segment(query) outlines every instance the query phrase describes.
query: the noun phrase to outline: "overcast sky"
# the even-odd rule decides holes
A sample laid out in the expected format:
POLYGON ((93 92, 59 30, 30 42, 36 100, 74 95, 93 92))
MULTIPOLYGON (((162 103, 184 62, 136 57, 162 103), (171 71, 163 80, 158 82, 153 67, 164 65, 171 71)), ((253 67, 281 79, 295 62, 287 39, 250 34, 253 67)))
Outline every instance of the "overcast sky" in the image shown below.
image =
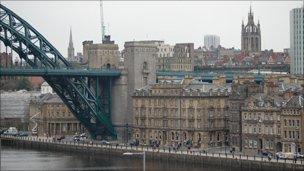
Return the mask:
MULTIPOLYGON (((113 39, 119 44, 121 50, 125 41, 137 40, 156 39, 163 40, 167 43, 171 44, 189 42, 194 42, 196 47, 203 45, 203 36, 206 34, 215 34, 220 36, 222 46, 240 48, 241 34, 241 23, 244 19, 246 24, 250 5, 251 3, 254 14, 255 21, 260 20, 262 39, 262 49, 273 49, 276 51, 281 51, 285 48, 289 47, 289 12, 292 8, 301 7, 302 1, 289 1, 249 2, 217 1, 213 2, 201 1, 194 1, 190 2, 180 1, 170 1, 164 2, 156 1, 152 2, 124 1, 106 1, 104 4, 104 17, 107 28, 107 34, 110 33, 113 39)), ((69 35, 69 27, 72 26, 74 46, 76 52, 82 52, 82 42, 85 40, 101 41, 100 20, 100 10, 98 1, 92 1, 88 2, 82 1, 31 2, 27 1, 21 2, 3 1, 1 2, 28 22, 41 33, 66 57, 69 35)))

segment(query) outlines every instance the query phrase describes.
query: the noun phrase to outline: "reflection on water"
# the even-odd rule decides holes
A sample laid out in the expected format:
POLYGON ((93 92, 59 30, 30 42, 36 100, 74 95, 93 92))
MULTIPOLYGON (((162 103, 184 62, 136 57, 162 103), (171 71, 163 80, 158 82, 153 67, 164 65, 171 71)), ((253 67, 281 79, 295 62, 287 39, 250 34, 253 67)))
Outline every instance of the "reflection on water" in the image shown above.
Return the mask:
MULTIPOLYGON (((78 153, 69 154, 57 152, 40 151, 20 149, 2 146, 1 153, 1 170, 133 170, 138 171, 142 170, 142 159, 138 158, 134 158, 130 156, 126 158, 125 156, 117 157, 103 156, 86 155, 78 153)), ((155 162, 147 161, 146 165, 146 170, 153 171, 208 171, 228 171, 231 169, 224 169, 226 170, 211 168, 202 168, 201 166, 188 164, 175 163, 159 162, 155 162)))

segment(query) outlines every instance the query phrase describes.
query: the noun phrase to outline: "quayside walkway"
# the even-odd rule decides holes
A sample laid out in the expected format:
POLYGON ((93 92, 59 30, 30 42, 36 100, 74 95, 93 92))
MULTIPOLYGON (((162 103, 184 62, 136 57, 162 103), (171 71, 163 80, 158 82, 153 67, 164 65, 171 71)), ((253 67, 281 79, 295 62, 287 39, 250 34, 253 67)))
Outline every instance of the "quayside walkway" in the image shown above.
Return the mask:
POLYGON ((205 165, 213 165, 219 167, 229 167, 238 169, 243 170, 265 170, 286 171, 290 170, 295 171, 304 171, 304 160, 300 159, 296 161, 290 160, 281 160, 271 159, 269 162, 268 158, 256 156, 239 155, 214 153, 207 153, 181 150, 175 151, 167 149, 155 149, 147 147, 139 146, 135 147, 118 144, 111 144, 105 145, 92 142, 52 141, 54 140, 49 138, 35 137, 23 137, 1 136, 1 144, 7 146, 12 146, 20 148, 29 148, 33 149, 44 150, 68 152, 83 152, 96 155, 109 155, 123 157, 122 153, 128 152, 132 152, 136 153, 144 151, 146 152, 147 158, 149 160, 159 160, 162 162, 178 162, 193 163, 205 165))

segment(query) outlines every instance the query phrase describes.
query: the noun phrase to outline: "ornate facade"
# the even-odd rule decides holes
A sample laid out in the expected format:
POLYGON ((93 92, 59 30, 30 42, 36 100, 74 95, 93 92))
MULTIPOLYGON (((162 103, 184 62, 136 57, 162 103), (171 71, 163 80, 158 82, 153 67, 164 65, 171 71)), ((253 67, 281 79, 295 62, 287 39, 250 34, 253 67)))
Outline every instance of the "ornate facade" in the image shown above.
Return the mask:
POLYGON ((31 100, 29 107, 29 115, 30 119, 29 130, 33 132, 37 132, 38 136, 45 136, 66 135, 72 135, 78 133, 85 132, 85 128, 81 124, 74 116, 67 107, 56 94, 43 94, 36 98, 31 100))
POLYGON ((268 96, 268 95, 261 93, 256 94, 250 97, 246 100, 245 105, 242 109, 242 128, 243 148, 244 146, 243 152, 254 155, 259 154, 263 152, 269 151, 273 154, 276 152, 281 151, 280 147, 281 133, 281 113, 280 109, 283 104, 283 99, 279 97, 268 96))
POLYGON ((158 56, 156 65, 157 69, 161 70, 180 71, 193 71, 194 67, 194 55, 195 57, 194 50, 194 44, 192 43, 178 43, 173 48, 169 46, 169 50, 170 48, 171 50, 170 54, 174 56, 167 56, 159 57, 158 56))
POLYGON ((225 146, 228 142, 228 129, 227 125, 228 111, 228 96, 230 89, 230 85, 224 84, 219 84, 201 83, 193 81, 191 78, 186 78, 180 82, 163 82, 147 86, 141 89, 136 90, 133 97, 134 120, 133 129, 133 138, 138 140, 142 144, 146 144, 150 145, 154 143, 161 145, 166 145, 175 146, 179 144, 186 144, 195 147, 207 148, 212 147, 225 146))
POLYGON ((302 153, 304 152, 304 120, 304 94, 299 94, 289 98, 289 99, 286 104, 282 109, 282 114, 281 118, 282 122, 282 144, 280 144, 282 147, 282 151, 285 152, 289 153, 293 153, 297 152, 302 153))

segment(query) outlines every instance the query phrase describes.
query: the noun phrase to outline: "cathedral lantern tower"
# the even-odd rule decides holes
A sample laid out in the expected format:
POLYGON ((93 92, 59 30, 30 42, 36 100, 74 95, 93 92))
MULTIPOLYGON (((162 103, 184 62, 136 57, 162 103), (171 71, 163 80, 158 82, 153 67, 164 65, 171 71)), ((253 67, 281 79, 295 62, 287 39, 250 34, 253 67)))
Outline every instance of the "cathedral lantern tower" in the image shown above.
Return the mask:
POLYGON ((249 53, 261 52, 261 33, 259 20, 257 25, 255 25, 254 20, 254 16, 251 8, 250 6, 250 11, 248 14, 248 21, 245 27, 244 22, 242 22, 241 42, 241 47, 242 51, 249 53))

